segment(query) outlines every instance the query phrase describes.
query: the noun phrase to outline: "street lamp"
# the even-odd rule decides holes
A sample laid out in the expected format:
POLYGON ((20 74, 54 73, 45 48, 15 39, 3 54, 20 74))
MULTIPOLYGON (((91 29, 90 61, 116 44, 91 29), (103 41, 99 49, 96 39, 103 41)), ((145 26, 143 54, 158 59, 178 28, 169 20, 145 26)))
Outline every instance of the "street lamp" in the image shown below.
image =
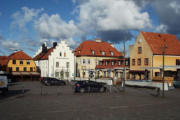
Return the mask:
POLYGON ((125 39, 124 41, 123 39, 124 51, 123 50, 124 54, 123 52, 124 56, 123 54, 124 59, 123 57, 124 69, 123 79, 122 83, 123 91, 125 91, 125 78, 126 78, 125 74, 126 70, 125 72, 126 67, 125 69, 125 39))
MULTIPOLYGON (((162 81, 163 79, 163 84, 162 88, 163 86, 163 91, 162 95, 164 98, 164 85, 165 81, 164 80, 164 65, 165 67, 164 63, 165 65, 164 61, 165 51, 168 47, 168 46, 164 44, 164 46, 162 48, 163 60, 163 66, 162 70, 163 76, 162 81)), ((164 42, 165 44, 165 40, 164 38, 164 42)))

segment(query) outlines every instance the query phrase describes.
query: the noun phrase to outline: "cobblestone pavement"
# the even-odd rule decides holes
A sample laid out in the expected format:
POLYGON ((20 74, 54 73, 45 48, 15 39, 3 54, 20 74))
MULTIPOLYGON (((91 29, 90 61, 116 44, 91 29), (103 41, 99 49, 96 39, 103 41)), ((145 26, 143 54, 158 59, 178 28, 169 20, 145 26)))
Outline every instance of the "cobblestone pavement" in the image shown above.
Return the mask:
POLYGON ((21 82, 13 84, 9 88, 9 95, 5 96, 0 95, 0 120, 180 120, 180 89, 176 89, 166 92, 164 98, 155 96, 156 92, 152 89, 140 88, 126 87, 126 92, 121 92, 116 89, 106 93, 87 93, 81 94, 73 92, 73 86, 69 85, 65 86, 43 86, 38 82, 21 82))

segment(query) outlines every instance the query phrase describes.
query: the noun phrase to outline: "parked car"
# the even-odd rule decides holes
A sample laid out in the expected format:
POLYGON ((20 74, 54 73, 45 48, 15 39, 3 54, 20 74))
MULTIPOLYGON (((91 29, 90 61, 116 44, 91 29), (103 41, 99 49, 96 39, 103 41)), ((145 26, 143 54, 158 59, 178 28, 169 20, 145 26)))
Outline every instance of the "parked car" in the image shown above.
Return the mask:
POLYGON ((180 88, 180 79, 175 78, 173 82, 174 87, 176 88, 180 88))
POLYGON ((65 81, 54 78, 47 77, 43 77, 41 81, 42 83, 48 86, 51 85, 66 85, 65 81))
POLYGON ((81 92, 79 93, 90 92, 105 92, 106 90, 106 85, 105 87, 106 84, 101 82, 89 81, 91 80, 87 80, 85 81, 77 81, 75 84, 75 92, 81 92))

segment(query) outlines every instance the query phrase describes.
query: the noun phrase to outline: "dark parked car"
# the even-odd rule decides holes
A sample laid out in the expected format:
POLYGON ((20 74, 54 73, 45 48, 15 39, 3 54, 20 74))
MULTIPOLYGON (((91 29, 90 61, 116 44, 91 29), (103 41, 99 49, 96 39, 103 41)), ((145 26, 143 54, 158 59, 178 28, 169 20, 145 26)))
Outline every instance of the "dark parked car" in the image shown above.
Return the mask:
POLYGON ((55 78, 46 77, 42 78, 41 82, 44 84, 49 86, 50 85, 66 85, 65 81, 57 79, 55 78))
POLYGON ((106 84, 105 83, 92 81, 86 80, 88 81, 77 81, 75 84, 75 92, 81 92, 79 93, 90 92, 105 92, 106 90, 106 85, 105 87, 106 84))

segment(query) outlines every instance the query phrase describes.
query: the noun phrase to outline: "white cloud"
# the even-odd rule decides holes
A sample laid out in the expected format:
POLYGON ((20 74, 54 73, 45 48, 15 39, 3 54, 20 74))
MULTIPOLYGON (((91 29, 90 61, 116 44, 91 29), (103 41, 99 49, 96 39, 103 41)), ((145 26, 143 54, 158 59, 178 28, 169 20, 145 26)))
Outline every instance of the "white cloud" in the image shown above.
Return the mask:
POLYGON ((52 38, 60 40, 64 39, 68 40, 67 41, 70 45, 75 44, 72 42, 72 38, 79 34, 80 34, 78 27, 75 25, 73 20, 71 20, 68 22, 65 21, 61 19, 60 15, 56 14, 50 15, 49 17, 49 15, 44 13, 37 21, 36 19, 35 26, 35 27, 40 36, 40 37, 45 38, 52 38))
POLYGON ((80 23, 80 27, 87 29, 91 28, 95 30, 101 31, 118 30, 138 29, 142 29, 148 27, 152 27, 150 17, 149 19, 149 14, 146 12, 141 12, 141 8, 140 8, 136 5, 134 1, 120 0, 89 0, 89 2, 86 2, 82 4, 81 3, 79 7, 80 11, 80 17, 79 15, 80 23))
POLYGON ((9 40, 5 41, 4 39, 2 42, 1 40, 1 45, 4 49, 9 50, 19 50, 20 48, 20 47, 19 43, 9 40))
POLYGON ((35 9, 31 8, 31 9, 27 7, 23 7, 22 6, 21 11, 18 11, 16 12, 12 15, 13 21, 11 24, 11 27, 14 28, 17 26, 20 30, 26 31, 26 25, 27 23, 32 21, 36 18, 38 17, 39 13, 43 11, 42 7, 41 9, 35 9))
POLYGON ((176 1, 172 1, 169 5, 170 7, 174 9, 177 14, 180 12, 180 3, 179 5, 176 1))
POLYGON ((161 33, 166 33, 168 28, 168 26, 163 24, 161 24, 155 28, 155 31, 161 33))

